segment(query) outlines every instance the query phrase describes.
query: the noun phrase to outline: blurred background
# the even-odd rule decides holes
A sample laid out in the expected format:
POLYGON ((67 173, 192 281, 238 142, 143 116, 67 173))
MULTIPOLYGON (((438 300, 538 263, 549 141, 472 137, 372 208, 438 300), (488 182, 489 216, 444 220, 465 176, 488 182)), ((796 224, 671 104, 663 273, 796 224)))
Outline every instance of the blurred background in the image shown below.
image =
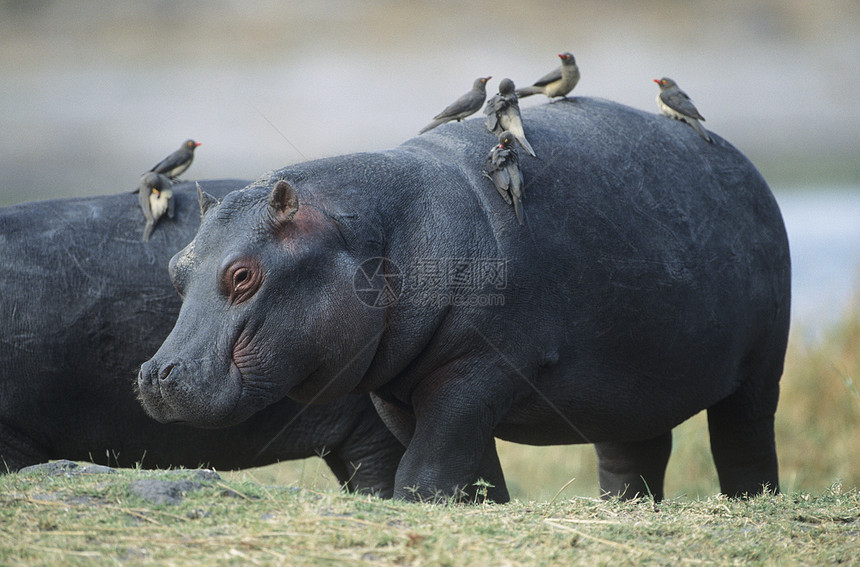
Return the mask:
MULTIPOLYGON (((860 266, 860 1, 759 0, 755 1, 658 0, 488 1, 407 3, 390 0, 259 2, 233 0, 151 1, 0 0, 0 206, 38 199, 106 194, 135 189, 139 176, 190 137, 203 143, 186 178, 255 178, 269 170, 307 159, 391 147, 410 137, 480 76, 493 75, 487 91, 495 94, 500 79, 508 77, 524 87, 558 65, 557 52, 572 51, 583 74, 574 95, 606 98, 656 113, 654 77, 670 76, 691 95, 710 128, 748 154, 774 189, 788 225, 794 266, 793 347, 801 366, 839 335, 848 354, 860 350, 860 337, 835 331, 856 322, 855 298, 860 266)), ((833 369, 833 396, 846 403, 845 423, 835 423, 855 453, 860 443, 860 399, 851 377, 857 357, 821 362, 833 369)), ((593 469, 591 449, 528 449, 517 450, 525 478, 536 480, 551 463, 572 471, 593 469)), ((551 497, 565 480, 510 481, 519 497, 551 497)), ((793 488, 810 490, 844 473, 830 471, 813 483, 803 471, 787 469, 793 488)), ((680 488, 682 494, 717 492, 712 469, 701 486, 680 488)), ((596 494, 594 477, 577 479, 570 491, 596 494)), ((831 383, 809 369, 814 400, 831 383)), ((784 427, 788 444, 801 426, 795 418, 784 427)), ((810 447, 830 442, 832 433, 823 431, 810 447)), ((525 107, 546 102, 537 95, 521 103, 525 107)), ((685 480, 697 474, 680 467, 676 476, 685 480)), ((316 476, 303 463, 298 477, 316 476)), ((792 397, 787 372, 784 400, 792 397)), ((823 419, 838 419, 827 409, 823 419)), ((507 474, 521 465, 506 464, 507 474)))

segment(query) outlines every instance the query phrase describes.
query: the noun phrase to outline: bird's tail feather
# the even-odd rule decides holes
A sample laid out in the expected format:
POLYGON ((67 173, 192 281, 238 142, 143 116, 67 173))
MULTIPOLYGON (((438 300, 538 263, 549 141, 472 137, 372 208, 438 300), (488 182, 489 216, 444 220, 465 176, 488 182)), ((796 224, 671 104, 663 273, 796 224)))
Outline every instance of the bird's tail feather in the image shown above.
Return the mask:
POLYGON ((516 136, 517 140, 526 152, 533 157, 536 157, 536 154, 530 144, 527 140, 524 135, 522 137, 516 136))
POLYGON ((155 226, 154 222, 148 221, 147 220, 144 230, 142 241, 146 242, 149 241, 152 234, 155 226))
POLYGON ((434 120, 426 126, 419 131, 419 135, 424 133, 448 121, 447 119, 438 119, 434 120))
POLYGON ((713 143, 712 139, 705 129, 699 122, 698 120, 693 119, 688 122, 700 136, 708 142, 713 143))
POLYGON ((543 93, 543 87, 531 86, 520 89, 516 90, 516 94, 518 98, 522 98, 536 94, 540 94, 543 93))

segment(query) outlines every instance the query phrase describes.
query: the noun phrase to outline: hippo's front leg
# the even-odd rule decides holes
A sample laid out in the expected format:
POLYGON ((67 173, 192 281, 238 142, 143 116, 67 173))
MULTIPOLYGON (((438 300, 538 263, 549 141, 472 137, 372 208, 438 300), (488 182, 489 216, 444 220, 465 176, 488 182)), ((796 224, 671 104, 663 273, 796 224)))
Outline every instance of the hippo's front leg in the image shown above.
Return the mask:
POLYGON ((496 425, 512 404, 513 391, 501 386, 509 383, 505 380, 489 381, 484 373, 476 372, 476 362, 459 360, 433 372, 413 391, 412 402, 415 414, 415 431, 398 469, 395 481, 395 497, 410 500, 455 496, 472 499, 479 493, 483 494, 483 488, 474 486, 479 478, 493 485, 485 490, 487 499, 500 503, 507 502, 509 498, 495 446, 494 431, 496 425))

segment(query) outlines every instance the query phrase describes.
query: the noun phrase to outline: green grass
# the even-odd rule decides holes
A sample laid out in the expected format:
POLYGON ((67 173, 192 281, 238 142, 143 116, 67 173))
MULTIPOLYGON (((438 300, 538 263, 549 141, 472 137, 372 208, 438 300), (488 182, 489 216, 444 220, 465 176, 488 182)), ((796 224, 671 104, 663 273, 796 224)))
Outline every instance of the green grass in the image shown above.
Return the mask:
POLYGON ((180 503, 156 505, 135 495, 130 485, 141 478, 194 479, 195 471, 176 473, 125 470, 113 474, 9 475, 0 480, 0 564, 53 565, 151 564, 196 565, 300 564, 321 565, 365 564, 382 565, 589 565, 706 563, 719 564, 746 563, 768 565, 854 562, 860 543, 860 493, 836 485, 819 496, 803 494, 764 496, 745 501, 713 497, 698 500, 674 499, 655 505, 652 501, 620 502, 577 497, 545 502, 515 501, 507 505, 413 504, 345 494, 333 489, 270 487, 255 481, 203 480, 201 489, 187 492, 180 503))

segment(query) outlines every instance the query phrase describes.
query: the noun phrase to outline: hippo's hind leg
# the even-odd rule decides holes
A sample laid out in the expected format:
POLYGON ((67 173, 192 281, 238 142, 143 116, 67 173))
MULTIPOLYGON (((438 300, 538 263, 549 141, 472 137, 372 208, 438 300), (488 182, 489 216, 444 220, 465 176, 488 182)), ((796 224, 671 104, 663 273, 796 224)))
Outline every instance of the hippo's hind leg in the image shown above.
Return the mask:
POLYGON ((601 497, 610 497, 617 496, 624 499, 630 499, 649 495, 659 502, 663 497, 663 486, 666 467, 671 453, 672 443, 672 431, 651 439, 627 442, 604 442, 595 444, 598 460, 601 497))
POLYGON ((763 489, 779 492, 778 467, 774 436, 774 418, 778 397, 778 382, 771 383, 769 387, 764 387, 759 381, 747 379, 740 389, 707 410, 711 448, 719 478, 721 492, 731 497, 760 494, 763 489))

